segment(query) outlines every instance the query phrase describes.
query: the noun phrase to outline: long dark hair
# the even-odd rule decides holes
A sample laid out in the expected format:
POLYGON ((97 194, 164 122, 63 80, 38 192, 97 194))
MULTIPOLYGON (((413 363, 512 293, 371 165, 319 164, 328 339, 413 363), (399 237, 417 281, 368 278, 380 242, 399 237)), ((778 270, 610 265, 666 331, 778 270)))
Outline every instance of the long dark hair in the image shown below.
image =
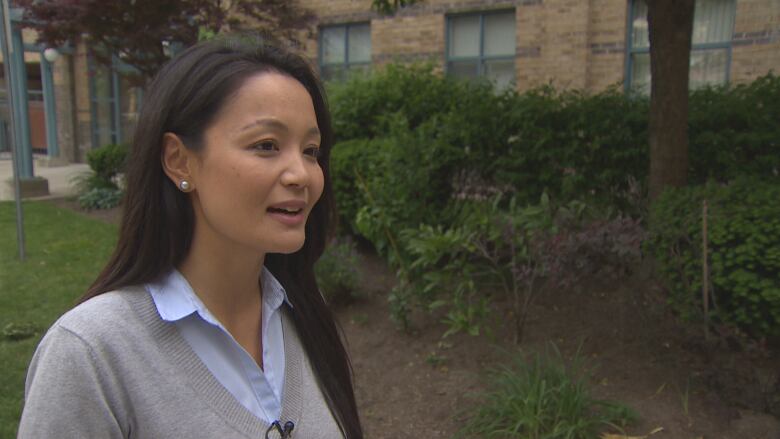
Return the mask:
POLYGON ((305 242, 300 250, 291 254, 267 254, 265 265, 283 285, 293 306, 292 317, 321 389, 338 424, 348 439, 363 438, 354 395, 350 363, 332 314, 319 291, 312 267, 324 250, 335 218, 329 168, 330 151, 333 143, 332 127, 323 89, 311 67, 303 58, 289 51, 263 43, 259 39, 242 36, 201 43, 184 51, 163 67, 147 88, 140 113, 126 172, 127 190, 117 246, 107 265, 80 301, 124 287, 152 282, 181 263, 189 251, 193 234, 194 214, 188 195, 179 191, 163 172, 161 161, 163 134, 169 132, 177 134, 189 148, 197 150, 203 147, 203 133, 220 109, 250 76, 271 71, 288 75, 301 83, 311 96, 322 138, 319 162, 325 176, 323 193, 311 212, 305 227, 305 242))

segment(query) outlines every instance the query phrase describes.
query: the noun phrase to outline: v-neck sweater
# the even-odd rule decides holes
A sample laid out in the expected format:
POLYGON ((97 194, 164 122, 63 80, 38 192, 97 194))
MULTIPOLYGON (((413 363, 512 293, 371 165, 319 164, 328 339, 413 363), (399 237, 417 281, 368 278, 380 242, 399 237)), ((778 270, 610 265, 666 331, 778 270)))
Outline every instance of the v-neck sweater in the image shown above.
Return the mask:
MULTIPOLYGON (((85 302, 65 314, 51 327, 38 346, 29 367, 25 391, 25 403, 18 434, 18 438, 40 438, 44 437, 75 438, 97 437, 106 438, 264 438, 270 426, 243 407, 218 381, 193 351, 174 324, 161 319, 149 293, 143 287, 133 287, 100 295, 85 302)), ((294 326, 286 310, 283 314, 285 357, 285 379, 280 422, 294 422, 292 438, 344 438, 317 383, 294 326)), ((268 437, 277 438, 278 434, 273 433, 268 437)))

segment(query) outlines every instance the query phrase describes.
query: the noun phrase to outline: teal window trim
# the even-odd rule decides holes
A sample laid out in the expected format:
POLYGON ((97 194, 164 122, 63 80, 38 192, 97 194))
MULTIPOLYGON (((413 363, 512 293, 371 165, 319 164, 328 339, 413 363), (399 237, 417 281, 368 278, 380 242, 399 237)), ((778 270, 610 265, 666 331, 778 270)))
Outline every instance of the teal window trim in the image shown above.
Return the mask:
MULTIPOLYGON (((649 47, 642 47, 634 48, 633 33, 633 19, 636 0, 627 0, 628 2, 626 25, 626 49, 624 77, 624 92, 631 93, 632 82, 633 78, 631 73, 633 68, 633 55, 638 54, 649 54, 649 47)), ((733 29, 731 31, 732 37, 727 41, 712 43, 706 43, 692 44, 691 49, 691 53, 702 51, 724 49, 726 50, 726 70, 725 74, 727 84, 731 82, 730 71, 731 71, 732 53, 733 29)), ((735 18, 732 23, 736 22, 736 0, 732 2, 732 16, 735 18)))
POLYGON ((353 23, 348 23, 322 26, 319 30, 318 37, 318 56, 320 72, 329 67, 341 67, 347 70, 354 67, 371 66, 371 61, 352 62, 349 58, 349 43, 350 29, 359 26, 368 26, 370 32, 371 26, 370 22, 355 22, 353 23), (328 29, 334 29, 337 28, 344 28, 345 33, 344 44, 344 61, 336 63, 325 63, 323 53, 323 30, 328 29))
POLYGON ((451 14, 446 15, 445 40, 445 72, 449 72, 451 62, 468 61, 472 61, 477 62, 477 76, 481 78, 485 74, 484 69, 485 61, 502 60, 515 60, 517 54, 494 56, 484 56, 485 17, 491 15, 512 14, 516 13, 514 9, 502 9, 497 10, 451 14), (451 23, 451 19, 466 16, 479 16, 479 55, 475 57, 452 56, 450 53, 451 23))
POLYGON ((114 107, 112 113, 114 131, 116 136, 114 143, 120 143, 123 138, 121 118, 121 93, 120 88, 119 61, 116 56, 112 55, 111 83, 114 107))
POLYGON ((42 49, 40 54, 42 85, 42 89, 45 113, 45 127, 46 133, 47 153, 49 157, 57 157, 60 155, 57 135, 56 100, 54 82, 53 68, 52 63, 46 60, 42 49))

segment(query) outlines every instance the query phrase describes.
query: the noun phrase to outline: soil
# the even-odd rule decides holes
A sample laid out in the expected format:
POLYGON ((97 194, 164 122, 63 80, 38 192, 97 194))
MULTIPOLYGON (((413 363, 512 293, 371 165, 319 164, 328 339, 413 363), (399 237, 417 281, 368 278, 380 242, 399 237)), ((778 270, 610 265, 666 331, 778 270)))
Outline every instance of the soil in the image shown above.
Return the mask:
MULTIPOLYGON (((487 370, 500 364, 506 364, 512 352, 540 353, 553 341, 566 359, 578 350, 588 359, 591 371, 590 388, 595 396, 622 402, 636 411, 640 419, 629 427, 625 434, 660 439, 780 439, 780 348, 767 346, 730 333, 713 333, 706 341, 701 327, 680 322, 664 307, 663 290, 645 269, 640 269, 632 276, 619 281, 593 279, 578 286, 574 291, 544 291, 532 308, 521 344, 514 344, 508 303, 495 302, 484 334, 475 337, 460 333, 442 339, 447 328, 436 314, 414 314, 410 331, 402 331, 390 318, 387 296, 396 279, 383 261, 371 254, 361 255, 362 284, 359 299, 335 309, 352 355, 358 403, 367 438, 377 439, 406 437, 451 438, 475 409, 480 391, 485 390, 487 370)), ((82 212, 104 221, 116 222, 119 214, 115 210, 82 212)), ((52 200, 56 205, 81 211, 73 200, 52 200)))

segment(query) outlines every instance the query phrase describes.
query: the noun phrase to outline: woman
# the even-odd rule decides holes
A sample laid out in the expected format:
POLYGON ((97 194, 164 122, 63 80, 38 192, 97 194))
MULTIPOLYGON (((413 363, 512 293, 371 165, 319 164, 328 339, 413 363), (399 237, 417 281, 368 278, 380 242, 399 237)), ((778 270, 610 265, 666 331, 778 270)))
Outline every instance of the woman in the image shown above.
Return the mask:
POLYGON ((332 316, 318 290, 312 267, 325 247, 333 212, 328 166, 333 137, 323 90, 308 64, 298 56, 273 47, 234 39, 203 43, 186 50, 158 73, 146 92, 128 164, 124 213, 116 251, 78 306, 59 319, 42 339, 29 368, 19 438, 104 438, 238 438, 289 437, 308 438, 362 438, 353 391, 349 361, 332 316))

